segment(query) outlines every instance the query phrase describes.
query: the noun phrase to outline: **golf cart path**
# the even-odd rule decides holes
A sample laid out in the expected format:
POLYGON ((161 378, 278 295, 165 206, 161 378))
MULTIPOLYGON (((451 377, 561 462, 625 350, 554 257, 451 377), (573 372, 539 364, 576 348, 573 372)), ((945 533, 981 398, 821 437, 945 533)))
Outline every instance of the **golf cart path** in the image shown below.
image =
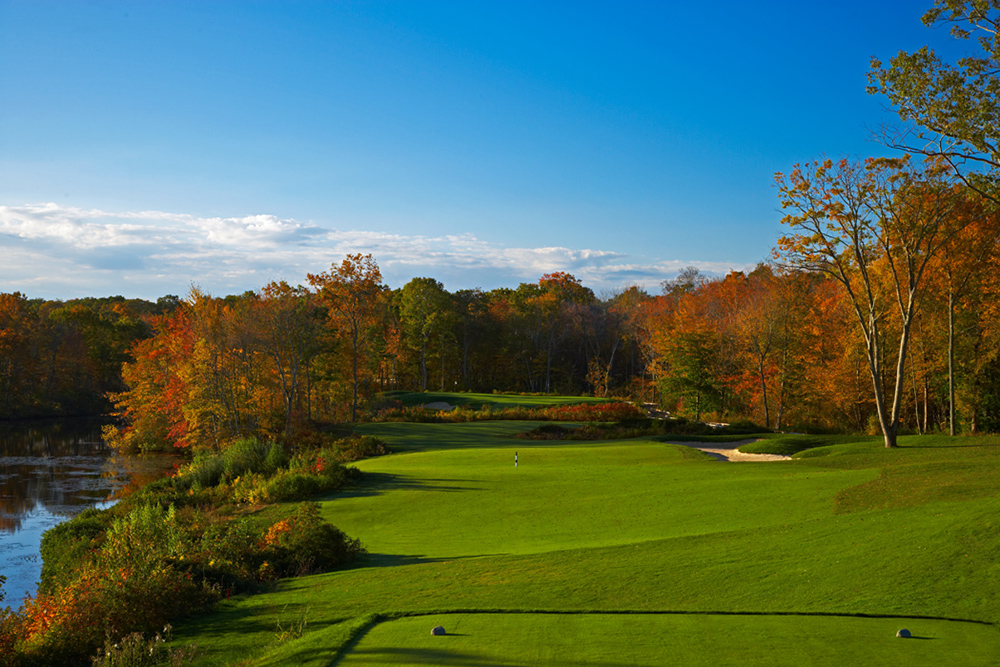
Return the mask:
POLYGON ((738 447, 758 441, 760 439, 746 439, 732 442, 706 443, 669 441, 663 441, 667 444, 680 445, 695 448, 705 452, 719 460, 735 462, 756 461, 764 462, 790 460, 790 456, 771 454, 761 454, 745 453, 738 451, 738 447))

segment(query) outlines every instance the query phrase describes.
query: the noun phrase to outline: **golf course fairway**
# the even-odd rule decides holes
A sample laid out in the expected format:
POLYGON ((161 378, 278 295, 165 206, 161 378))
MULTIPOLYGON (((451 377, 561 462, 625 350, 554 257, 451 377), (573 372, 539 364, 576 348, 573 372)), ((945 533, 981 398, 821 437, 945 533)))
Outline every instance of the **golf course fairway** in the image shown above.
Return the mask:
POLYGON ((355 464, 365 473, 360 483, 320 499, 324 518, 363 543, 369 553, 351 569, 281 581, 273 591, 224 601, 211 613, 177 625, 174 643, 198 645, 201 665, 588 665, 1000 665, 1000 439, 906 436, 897 450, 885 450, 877 437, 807 450, 786 461, 724 463, 690 447, 643 439, 611 441, 532 441, 512 437, 538 424, 503 421, 450 424, 382 423, 360 425, 356 431, 384 439, 395 453, 355 464), (896 638, 900 628, 910 629, 913 639, 896 638), (430 636, 439 623, 449 634, 430 636))

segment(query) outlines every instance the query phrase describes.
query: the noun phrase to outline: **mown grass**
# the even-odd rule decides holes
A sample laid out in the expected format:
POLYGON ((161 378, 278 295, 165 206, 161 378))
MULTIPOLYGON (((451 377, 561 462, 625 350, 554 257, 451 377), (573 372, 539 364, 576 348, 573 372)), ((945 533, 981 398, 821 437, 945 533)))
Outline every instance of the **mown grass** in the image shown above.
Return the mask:
POLYGON ((536 395, 471 393, 459 392, 422 392, 393 391, 382 394, 386 398, 399 401, 407 408, 437 402, 445 402, 451 405, 479 409, 493 407, 518 407, 537 408, 558 405, 572 405, 608 402, 610 399, 581 396, 556 396, 540 394, 536 395))
POLYGON ((814 448, 840 444, 863 443, 868 444, 882 441, 872 436, 824 436, 797 434, 764 434, 757 436, 761 440, 741 446, 739 450, 746 453, 773 454, 789 456, 814 448))
POLYGON ((858 655, 864 655, 864 664, 905 667, 986 664, 997 656, 988 643, 996 634, 992 628, 955 622, 905 619, 868 619, 833 617, 804 617, 689 615, 527 614, 437 614, 391 620, 372 627, 338 664, 347 667, 407 667, 421 665, 504 665, 508 667, 546 665, 553 667, 588 665, 599 667, 678 665, 715 667, 724 665, 741 666, 809 665, 836 667, 858 663, 858 655), (906 626, 918 639, 905 642, 895 638, 896 630, 906 626), (429 629, 439 623, 452 635, 430 636, 429 629))
POLYGON ((323 516, 348 533, 361 538, 371 555, 355 569, 283 581, 273 593, 231 600, 215 613, 178 627, 176 642, 202 646, 201 664, 331 664, 340 650, 361 633, 336 664, 593 664, 821 664, 997 664, 1000 660, 998 627, 921 619, 904 623, 925 640, 900 641, 893 636, 903 621, 857 615, 915 616, 999 622, 1000 564, 999 440, 904 437, 898 450, 885 450, 875 438, 812 448, 783 463, 723 463, 690 448, 643 440, 604 442, 527 442, 509 436, 534 424, 479 422, 458 424, 369 424, 360 430, 387 440, 397 454, 358 463, 366 475, 363 485, 323 499, 323 516), (593 616, 598 612, 775 613, 843 614, 848 618, 800 616, 593 616), (462 634, 435 644, 429 633, 437 617, 393 618, 393 614, 448 614, 446 628, 462 634), (302 637, 278 645, 277 629, 308 618, 302 637), (568 616, 473 613, 495 610, 511 612, 587 612, 568 616), (655 643, 665 636, 676 639, 669 646, 655 643), (371 626, 372 614, 390 619, 371 626))

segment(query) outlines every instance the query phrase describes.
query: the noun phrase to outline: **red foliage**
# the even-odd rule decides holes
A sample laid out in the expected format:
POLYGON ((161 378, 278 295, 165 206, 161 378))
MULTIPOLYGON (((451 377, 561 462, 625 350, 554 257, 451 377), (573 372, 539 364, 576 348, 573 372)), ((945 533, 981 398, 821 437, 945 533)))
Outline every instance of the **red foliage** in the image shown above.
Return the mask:
POLYGON ((605 403, 584 404, 561 406, 553 406, 542 411, 544 418, 553 421, 588 421, 615 422, 630 419, 642 418, 646 416, 639 408, 632 404, 624 402, 609 402, 605 403))

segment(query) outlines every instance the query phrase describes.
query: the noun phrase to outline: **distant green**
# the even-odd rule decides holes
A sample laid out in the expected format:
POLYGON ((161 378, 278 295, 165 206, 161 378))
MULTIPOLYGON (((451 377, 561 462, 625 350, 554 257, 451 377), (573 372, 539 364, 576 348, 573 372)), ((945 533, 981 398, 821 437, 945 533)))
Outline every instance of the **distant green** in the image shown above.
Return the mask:
POLYGON ((609 399, 580 396, 555 396, 543 394, 500 394, 453 392, 426 392, 393 391, 382 394, 386 398, 400 401, 406 408, 438 402, 446 402, 453 406, 459 406, 477 409, 493 407, 499 408, 510 407, 546 407, 554 405, 570 405, 607 402, 609 399))

